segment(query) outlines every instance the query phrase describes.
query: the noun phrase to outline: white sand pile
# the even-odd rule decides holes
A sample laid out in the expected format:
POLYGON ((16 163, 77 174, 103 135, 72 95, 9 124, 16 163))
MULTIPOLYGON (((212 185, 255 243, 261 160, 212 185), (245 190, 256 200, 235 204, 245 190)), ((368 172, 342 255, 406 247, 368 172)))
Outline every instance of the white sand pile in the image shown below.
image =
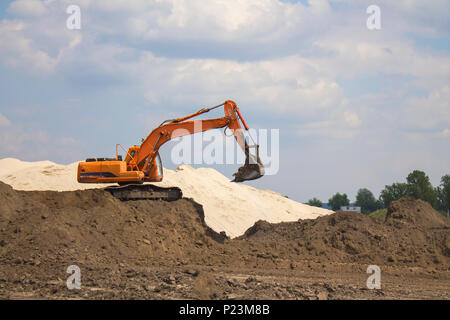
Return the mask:
MULTIPOLYGON (((291 200, 275 192, 267 190, 260 190, 243 184, 231 183, 229 179, 213 169, 207 168, 195 169, 187 165, 183 165, 175 170, 164 169, 164 181, 155 185, 166 187, 171 186, 177 186, 181 188, 184 196, 192 198, 204 207, 206 224, 217 232, 225 231, 227 235, 233 238, 241 235, 258 220, 265 220, 272 223, 286 221, 296 221, 300 219, 313 219, 319 216, 334 213, 329 210, 310 206, 291 200)), ((76 180, 77 162, 66 166, 47 161, 37 162, 25 162, 15 159, 7 158, 0 160, 0 180, 10 185, 17 190, 47 190, 66 191, 91 188, 105 187, 105 184, 79 184, 76 180)))
POLYGON ((14 189, 21 190, 43 190, 66 191, 104 187, 107 185, 103 184, 81 184, 77 182, 76 176, 78 163, 73 163, 69 165, 62 165, 54 163, 50 161, 27 162, 11 158, 0 159, 0 181, 11 185, 14 189))

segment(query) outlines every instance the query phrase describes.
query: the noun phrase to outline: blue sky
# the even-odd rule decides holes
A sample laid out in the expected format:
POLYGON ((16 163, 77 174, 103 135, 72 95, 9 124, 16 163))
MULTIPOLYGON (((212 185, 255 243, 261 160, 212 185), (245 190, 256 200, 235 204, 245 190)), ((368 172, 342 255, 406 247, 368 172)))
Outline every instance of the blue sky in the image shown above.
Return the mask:
MULTIPOLYGON (((387 1, 289 1, 267 0, 230 1, 70 0, 19 0, 0 2, 0 158, 11 157, 32 161, 46 159, 61 163, 75 162, 88 157, 114 155, 115 142, 129 146, 137 143, 164 119, 185 115, 205 106, 215 105, 227 99, 235 100, 252 128, 280 129, 280 173, 250 183, 260 188, 272 189, 302 202, 316 196, 325 202, 336 192, 346 192, 353 201, 358 188, 369 188, 377 196, 384 185, 403 180, 414 169, 424 170, 436 186, 442 175, 450 173, 450 34, 450 2, 409 0, 387 1), (66 9, 72 3, 81 7, 81 30, 68 30, 66 9), (373 3, 381 8, 381 30, 368 30, 366 8, 373 3)), ((163 146, 162 155, 165 168, 174 168, 170 155, 174 142, 163 146)), ((239 165, 216 166, 216 169, 230 177, 239 165)))

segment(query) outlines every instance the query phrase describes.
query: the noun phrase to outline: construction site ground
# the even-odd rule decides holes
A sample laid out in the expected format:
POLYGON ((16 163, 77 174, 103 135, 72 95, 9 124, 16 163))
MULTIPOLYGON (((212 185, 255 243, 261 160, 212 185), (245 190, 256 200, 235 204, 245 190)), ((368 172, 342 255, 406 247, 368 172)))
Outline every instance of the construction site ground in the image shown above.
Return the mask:
POLYGON ((307 299, 450 299, 450 223, 446 218, 434 210, 425 202, 406 197, 390 205, 385 222, 355 212, 342 212, 309 220, 272 224, 262 221, 258 222, 239 238, 230 239, 205 225, 202 206, 190 199, 181 199, 173 202, 142 200, 121 202, 102 189, 63 192, 49 191, 15 191, 8 184, 0 183, 0 298, 5 299, 307 299), (381 270, 381 289, 369 290, 366 286, 368 265, 378 265, 381 270), (81 273, 81 289, 68 290, 66 283, 68 277, 67 268, 72 265, 79 266, 81 273))

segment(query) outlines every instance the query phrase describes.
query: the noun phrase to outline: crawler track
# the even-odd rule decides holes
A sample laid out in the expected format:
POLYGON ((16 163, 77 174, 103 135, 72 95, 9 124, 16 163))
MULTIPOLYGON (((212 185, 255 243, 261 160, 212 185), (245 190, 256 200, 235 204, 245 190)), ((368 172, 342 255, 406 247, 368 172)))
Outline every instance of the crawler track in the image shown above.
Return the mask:
POLYGON ((182 192, 180 188, 176 187, 166 188, 158 187, 154 185, 150 184, 128 184, 130 185, 118 186, 111 186, 104 189, 110 192, 113 196, 123 201, 134 200, 157 200, 174 201, 182 198, 182 192))

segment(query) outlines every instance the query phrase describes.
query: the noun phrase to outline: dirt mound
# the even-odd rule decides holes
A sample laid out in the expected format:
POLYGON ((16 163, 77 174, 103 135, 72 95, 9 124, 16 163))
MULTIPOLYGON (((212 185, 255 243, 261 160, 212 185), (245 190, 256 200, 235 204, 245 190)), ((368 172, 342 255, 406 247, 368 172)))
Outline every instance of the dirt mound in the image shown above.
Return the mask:
POLYGON ((417 200, 409 196, 405 196, 399 200, 392 202, 387 211, 386 220, 388 224, 400 227, 407 225, 406 227, 412 227, 429 229, 438 228, 444 228, 449 226, 449 221, 442 215, 433 209, 429 203, 421 200, 417 200))
POLYGON ((183 260, 183 257, 191 257, 191 262, 200 263, 204 262, 197 249, 212 242, 219 241, 224 238, 215 233, 205 225, 201 206, 189 199, 183 199, 173 202, 143 200, 139 201, 120 202, 105 191, 96 189, 81 191, 60 192, 48 191, 44 192, 36 191, 31 192, 15 191, 0 182, 0 197, 5 200, 0 205, 0 224, 2 231, 0 237, 2 262, 17 260, 24 264, 43 261, 63 263, 67 262, 93 265, 108 264, 118 265, 120 262, 145 263, 150 265, 183 260))
POLYGON ((8 185, 0 182, 0 197, 1 201, 0 208, 0 226, 2 226, 8 219, 12 219, 19 214, 17 213, 30 212, 37 207, 40 210, 45 210, 45 208, 31 199, 27 196, 22 194, 15 191, 8 185))
POLYGON ((226 298, 235 290, 255 290, 260 293, 246 297, 271 297, 276 294, 292 298, 299 288, 291 288, 282 294, 277 291, 267 296, 265 287, 258 291, 258 282, 252 278, 233 280, 223 277, 216 278, 217 271, 232 270, 236 272, 269 272, 274 269, 281 278, 306 270, 342 273, 347 264, 352 271, 352 263, 400 266, 425 267, 445 273, 449 267, 449 223, 444 219, 437 225, 435 213, 421 203, 408 201, 408 205, 393 204, 390 214, 386 222, 355 213, 341 212, 312 220, 271 224, 260 220, 240 238, 229 239, 215 232, 206 225, 202 206, 190 199, 182 199, 172 202, 144 200, 122 202, 101 189, 62 192, 50 191, 17 191, 0 182, 0 287, 6 295, 11 292, 39 292, 43 297, 64 296, 74 296, 65 286, 66 270, 73 263, 83 270, 83 283, 88 289, 80 292, 86 297, 173 297, 226 298), (420 226, 409 222, 417 212, 417 207, 425 215, 431 214, 434 218, 426 218, 420 226), (390 223, 394 219, 408 223, 390 223))
POLYGON ((180 263, 193 264, 228 264, 240 266, 245 262, 260 264, 259 258, 272 257, 265 263, 284 265, 303 259, 343 262, 400 263, 426 265, 443 262, 448 263, 449 253, 449 222, 423 201, 405 198, 392 203, 385 222, 364 215, 351 212, 342 212, 310 220, 273 224, 259 220, 239 238, 231 240, 215 232, 205 224, 202 206, 188 198, 172 202, 144 200, 122 202, 103 190, 97 189, 61 192, 51 191, 15 191, 10 186, 0 183, 0 225, 1 261, 6 262, 19 259, 24 262, 38 260, 97 264, 142 263, 152 265, 180 263))
POLYGON ((300 220, 295 223, 288 223, 270 224, 264 221, 259 221, 238 239, 265 243, 272 242, 277 242, 284 248, 292 248, 294 243, 298 245, 293 249, 297 254, 305 258, 310 257, 314 259, 320 257, 324 260, 338 262, 361 262, 375 264, 407 264, 424 266, 443 263, 444 269, 449 267, 449 254, 450 224, 448 220, 437 212, 428 203, 408 197, 406 197, 392 203, 385 222, 360 214, 352 212, 341 212, 312 220, 300 220))

